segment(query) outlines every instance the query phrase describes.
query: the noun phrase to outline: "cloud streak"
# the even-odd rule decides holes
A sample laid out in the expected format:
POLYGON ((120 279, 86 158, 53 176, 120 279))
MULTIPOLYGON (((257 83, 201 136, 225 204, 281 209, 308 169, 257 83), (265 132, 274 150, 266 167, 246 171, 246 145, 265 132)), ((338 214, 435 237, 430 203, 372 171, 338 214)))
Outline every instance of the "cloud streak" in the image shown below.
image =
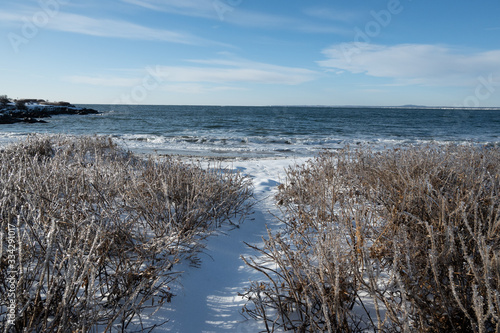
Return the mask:
POLYGON ((105 19, 96 19, 80 15, 63 13, 49 26, 55 30, 84 34, 102 37, 110 37, 130 39, 149 40, 153 40, 185 44, 196 44, 201 42, 201 40, 187 33, 176 32, 167 30, 149 28, 144 26, 124 21, 105 19))
POLYGON ((217 16, 216 8, 213 0, 122 0, 123 2, 138 6, 152 10, 187 16, 210 18, 216 18, 217 16))
POLYGON ((152 10, 165 12, 184 16, 204 18, 229 23, 233 25, 254 28, 265 29, 269 28, 276 29, 293 30, 311 33, 321 33, 346 34, 350 31, 330 25, 319 24, 314 21, 259 12, 245 9, 241 2, 237 1, 232 6, 230 2, 220 0, 121 0, 124 2, 152 10))
POLYGON ((365 43, 343 43, 345 44, 334 45, 322 51, 327 59, 316 62, 322 67, 338 71, 346 71, 356 74, 363 74, 375 77, 391 78, 402 84, 440 85, 453 86, 469 85, 481 75, 492 75, 500 78, 500 50, 494 50, 482 52, 468 53, 447 46, 423 44, 401 44, 389 46, 365 43))
POLYGON ((258 68, 226 68, 216 67, 210 68, 191 66, 180 67, 164 66, 161 69, 163 79, 173 82, 199 82, 222 83, 235 83, 239 82, 248 83, 273 84, 294 85, 306 82, 313 79, 313 72, 308 70, 291 68, 286 70, 275 69, 274 71, 258 68))
MULTIPOLYGON (((224 85, 223 88, 214 88, 221 90, 228 90, 241 89, 242 87, 233 85, 242 84, 265 84, 288 85, 296 85, 313 80, 320 76, 318 72, 306 69, 280 66, 243 60, 222 60, 214 59, 212 60, 189 60, 188 62, 195 64, 191 66, 156 66, 153 74, 158 81, 165 83, 164 87, 170 90, 174 89, 172 83, 179 84, 179 89, 184 91, 191 90, 201 91, 201 84, 209 84, 224 85)), ((70 76, 63 79, 73 83, 103 86, 114 86, 119 87, 132 86, 139 81, 135 78, 91 76, 70 76)), ((203 91, 207 91, 206 87, 203 91)))
MULTIPOLYGON (((63 12, 58 12, 48 23, 45 28, 50 30, 102 37, 139 40, 159 41, 182 44, 195 45, 214 45, 230 47, 230 45, 213 41, 199 37, 187 32, 169 30, 152 28, 126 21, 110 19, 99 19, 82 15, 63 12)), ((4 23, 18 24, 22 24, 36 12, 36 8, 31 10, 25 10, 19 13, 0 13, 0 18, 4 23)))

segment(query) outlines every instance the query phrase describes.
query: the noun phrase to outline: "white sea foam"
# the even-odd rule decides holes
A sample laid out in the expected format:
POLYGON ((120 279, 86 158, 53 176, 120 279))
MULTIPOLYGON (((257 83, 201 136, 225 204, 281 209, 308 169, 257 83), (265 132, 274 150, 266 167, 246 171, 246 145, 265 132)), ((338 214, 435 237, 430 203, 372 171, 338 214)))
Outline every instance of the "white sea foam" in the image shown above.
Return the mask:
POLYGON ((287 107, 219 107, 197 106, 123 106, 89 105, 103 112, 99 115, 77 116, 55 116, 49 119, 49 124, 24 124, 0 125, 0 144, 9 143, 25 136, 30 132, 49 133, 110 135, 121 145, 130 150, 149 153, 240 157, 268 157, 311 156, 325 150, 337 150, 345 147, 368 146, 374 149, 382 149, 417 144, 435 143, 439 144, 452 143, 465 144, 478 143, 500 146, 500 110, 473 110, 446 108, 369 108, 287 107))

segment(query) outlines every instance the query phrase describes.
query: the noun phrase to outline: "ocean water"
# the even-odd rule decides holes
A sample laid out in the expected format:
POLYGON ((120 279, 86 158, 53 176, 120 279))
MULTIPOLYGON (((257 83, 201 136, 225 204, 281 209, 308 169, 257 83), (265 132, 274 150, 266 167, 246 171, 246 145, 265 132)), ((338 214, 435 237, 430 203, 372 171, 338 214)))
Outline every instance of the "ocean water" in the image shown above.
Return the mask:
POLYGON ((379 149, 425 143, 489 144, 500 147, 500 108, 472 109, 401 107, 297 107, 185 106, 93 105, 84 105, 102 112, 98 115, 60 115, 51 117, 46 124, 24 124, 0 125, 0 145, 12 142, 32 133, 92 134, 109 135, 120 144, 133 151, 149 153, 226 157, 265 157, 312 156, 323 150, 335 150, 346 146, 367 145, 375 149, 379 149))

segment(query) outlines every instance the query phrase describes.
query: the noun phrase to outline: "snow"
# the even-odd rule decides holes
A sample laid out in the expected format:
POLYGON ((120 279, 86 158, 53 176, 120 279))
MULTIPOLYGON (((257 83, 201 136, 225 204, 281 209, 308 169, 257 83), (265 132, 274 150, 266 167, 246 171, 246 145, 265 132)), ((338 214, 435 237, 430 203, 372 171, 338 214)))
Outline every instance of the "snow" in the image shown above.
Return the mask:
POLYGON ((251 280, 263 279, 261 275, 244 264, 240 256, 248 257, 257 255, 254 251, 247 247, 244 242, 255 245, 261 244, 263 236, 267 235, 266 226, 276 231, 281 225, 274 215, 278 213, 273 199, 277 186, 284 177, 284 169, 293 164, 302 164, 307 158, 289 158, 287 159, 270 159, 240 160, 225 163, 225 167, 239 171, 253 178, 255 198, 257 202, 253 213, 237 228, 229 226, 207 239, 207 247, 200 256, 202 260, 199 267, 185 266, 181 268, 185 271, 178 281, 181 285, 171 288, 176 296, 172 299, 172 303, 165 304, 158 312, 148 318, 142 317, 144 327, 148 327, 168 321, 165 325, 155 328, 154 332, 232 332, 236 333, 257 332, 264 330, 264 325, 251 319, 247 320, 240 312, 245 302, 238 294, 244 292, 251 280))

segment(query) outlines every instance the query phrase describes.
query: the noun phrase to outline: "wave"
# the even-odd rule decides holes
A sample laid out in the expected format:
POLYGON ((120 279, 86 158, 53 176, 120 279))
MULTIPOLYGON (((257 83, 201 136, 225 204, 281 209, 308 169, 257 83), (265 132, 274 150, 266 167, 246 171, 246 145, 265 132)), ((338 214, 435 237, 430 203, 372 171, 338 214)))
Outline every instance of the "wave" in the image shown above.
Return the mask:
POLYGON ((458 144, 480 143, 498 146, 500 141, 500 112, 492 110, 481 111, 450 108, 437 108, 427 109, 418 107, 406 108, 323 108, 305 107, 286 108, 272 107, 205 107, 183 106, 103 106, 96 105, 92 107, 103 112, 97 117, 92 116, 78 117, 53 117, 44 127, 23 125, 0 127, 0 145, 15 141, 33 132, 48 133, 109 135, 118 143, 128 149, 142 152, 168 154, 242 156, 310 156, 324 150, 335 150, 350 146, 367 145, 374 149, 383 149, 402 146, 432 143, 437 144, 453 143, 458 144))
POLYGON ((236 136, 232 137, 226 136, 205 136, 187 135, 169 136, 145 134, 126 134, 114 137, 119 143, 132 150, 165 154, 207 155, 242 156, 260 156, 264 155, 285 156, 295 155, 300 156, 311 156, 326 150, 337 150, 347 147, 368 146, 376 150, 424 144, 434 144, 443 145, 452 143, 457 144, 470 144, 477 143, 495 145, 499 146, 500 142, 478 142, 467 140, 446 140, 397 138, 371 138, 353 137, 349 138, 327 137, 269 137, 261 136, 247 137, 236 136))
MULTIPOLYGON (((375 150, 388 149, 413 145, 434 144, 442 145, 449 144, 485 144, 491 147, 500 147, 500 140, 488 141, 484 142, 453 138, 427 139, 402 137, 392 138, 379 138, 361 135, 348 137, 311 135, 287 136, 260 136, 224 135, 220 133, 211 133, 214 135, 195 135, 197 133, 172 135, 144 133, 114 134, 110 135, 116 142, 127 149, 138 152, 147 153, 210 156, 251 157, 274 156, 278 157, 295 156, 312 156, 322 151, 335 151, 346 147, 367 146, 375 150)), ((0 146, 15 142, 24 138, 31 133, 24 132, 0 132, 0 146)))

